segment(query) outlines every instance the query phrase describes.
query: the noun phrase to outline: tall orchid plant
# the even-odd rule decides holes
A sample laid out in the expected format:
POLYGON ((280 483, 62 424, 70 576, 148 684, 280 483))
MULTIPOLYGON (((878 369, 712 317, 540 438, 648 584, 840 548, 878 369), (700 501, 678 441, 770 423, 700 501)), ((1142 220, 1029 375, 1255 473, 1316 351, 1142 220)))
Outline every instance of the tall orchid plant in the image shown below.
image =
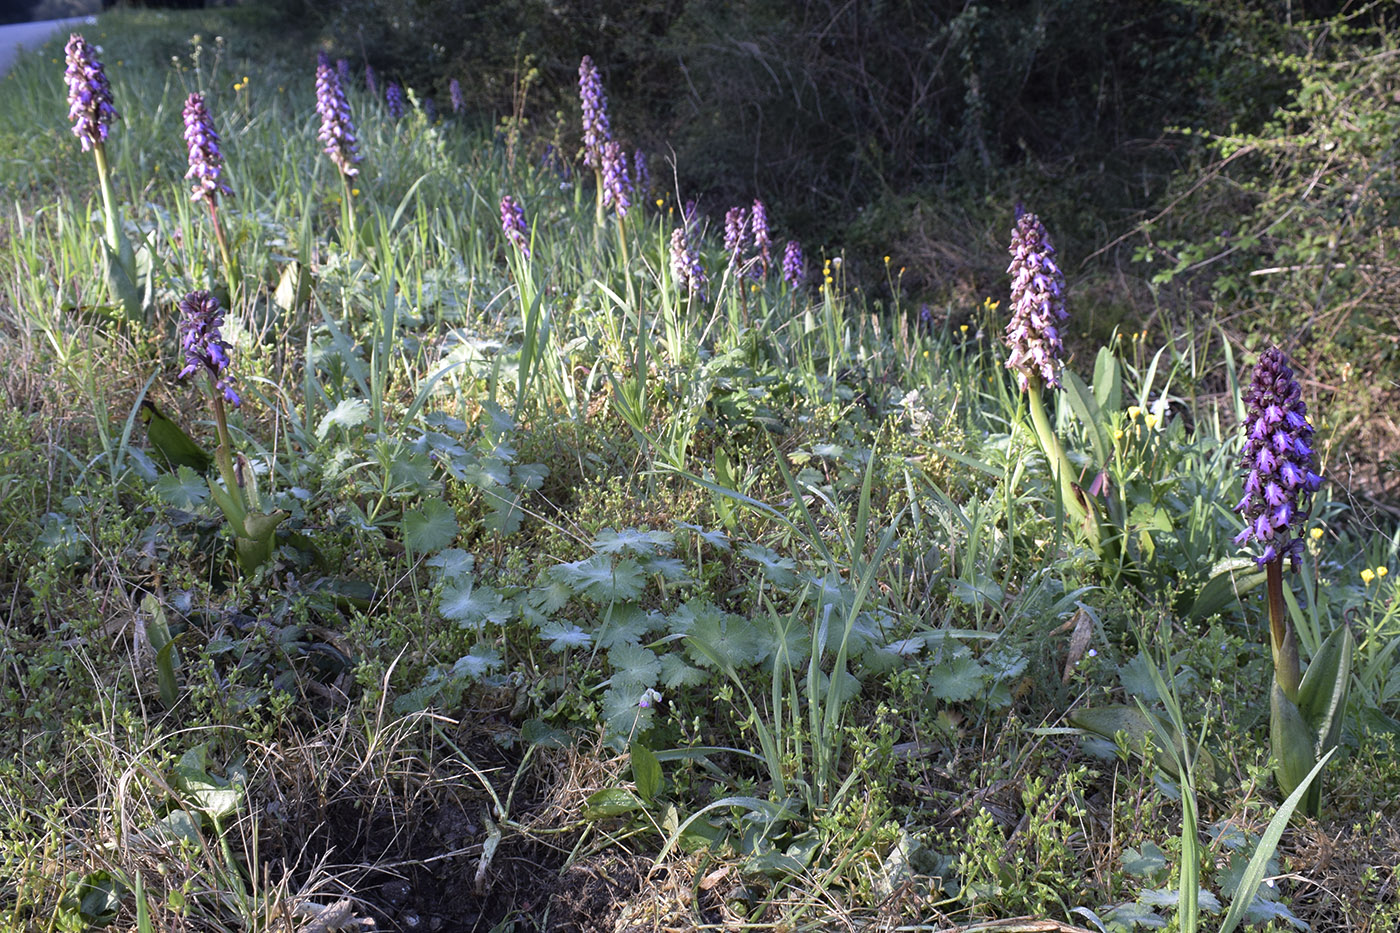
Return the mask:
POLYGON ((1013 315, 1003 337, 1010 352, 1005 366, 1015 374, 1018 386, 1026 399, 1037 438, 1059 486, 1064 508, 1084 530, 1092 546, 1098 551, 1098 528, 1085 496, 1075 487, 1073 467, 1049 421, 1042 395, 1043 388, 1059 388, 1063 345, 1059 329, 1068 316, 1065 301, 1065 281, 1056 257, 1056 252, 1040 219, 1034 213, 1022 212, 1017 219, 1010 250, 1011 299, 1013 315))
POLYGON ((111 124, 118 119, 109 82, 95 49, 81 35, 74 33, 65 46, 65 82, 68 88, 69 116, 73 123, 72 131, 84 151, 92 151, 95 158, 103 202, 105 223, 104 272, 110 300, 121 309, 128 321, 138 319, 149 298, 149 284, 144 298, 138 284, 140 280, 134 250, 122 231, 122 224, 112 181, 112 174, 105 147, 111 124))
POLYGON ((243 457, 235 454, 227 420, 227 406, 239 407, 241 403, 230 369, 230 346, 222 337, 223 311, 216 297, 207 291, 193 291, 179 302, 179 333, 185 364, 176 378, 184 379, 202 374, 207 385, 207 396, 215 421, 219 441, 214 458, 223 486, 212 480, 209 485, 210 492, 234 531, 237 560, 245 573, 251 573, 270 559, 274 550, 276 527, 288 516, 285 511, 264 512, 254 472, 243 457))
MULTIPOLYGON (((1265 568, 1271 651, 1275 670, 1271 692, 1271 744, 1276 763, 1275 774, 1283 794, 1290 794, 1337 743, 1349 688, 1354 642, 1346 626, 1336 629, 1319 647, 1305 673, 1301 671, 1296 633, 1285 600, 1284 560, 1295 570, 1302 554, 1304 528, 1314 495, 1322 485, 1312 445, 1314 431, 1288 358, 1279 348, 1271 347, 1261 354, 1244 399, 1247 409, 1240 465, 1245 474, 1244 495, 1234 509, 1245 518, 1245 528, 1235 539, 1236 545, 1259 549, 1254 561, 1265 568)), ((1321 782, 1313 781, 1303 800, 1304 813, 1317 816, 1321 806, 1321 782)))

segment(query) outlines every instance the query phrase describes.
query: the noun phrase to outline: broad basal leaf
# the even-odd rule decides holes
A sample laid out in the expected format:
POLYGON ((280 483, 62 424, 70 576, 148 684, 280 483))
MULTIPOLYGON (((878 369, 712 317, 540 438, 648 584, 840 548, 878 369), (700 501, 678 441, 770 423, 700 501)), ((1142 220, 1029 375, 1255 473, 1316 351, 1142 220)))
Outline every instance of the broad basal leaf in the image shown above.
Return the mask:
POLYGON ((623 601, 635 599, 643 590, 645 577, 635 560, 626 559, 614 565, 610 559, 602 555, 596 555, 585 560, 558 565, 551 569, 551 574, 558 580, 567 584, 577 592, 599 602, 623 601))
POLYGON ((591 545, 597 554, 616 554, 626 550, 641 554, 652 554, 659 550, 669 550, 673 544, 673 536, 669 532, 658 530, 624 529, 620 532, 606 527, 598 535, 591 545))
POLYGON ((623 643, 614 647, 609 651, 608 658, 614 672, 612 680, 614 684, 629 683, 649 687, 654 686, 662 670, 661 661, 654 652, 638 645, 623 643))
POLYGON ((321 419, 316 432, 318 440, 324 440, 333 427, 348 429, 361 424, 369 419, 371 412, 369 403, 362 399, 343 399, 321 419))
POLYGON ((555 652, 561 652, 569 649, 587 646, 592 642, 592 636, 576 625, 559 620, 551 620, 540 627, 540 636, 548 643, 551 650, 555 652))
POLYGON ((209 497, 209 488, 205 479, 188 466, 180 466, 176 474, 162 474, 155 481, 156 490, 161 499, 178 509, 193 511, 209 497))
POLYGON ((504 661, 494 647, 486 643, 479 643, 472 648, 470 653, 460 658, 455 662, 452 671, 455 676, 471 679, 479 679, 493 670, 500 668, 504 661))
POLYGON ((452 543, 458 532, 458 525, 454 510, 440 499, 426 499, 418 509, 411 510, 405 514, 402 523, 402 532, 405 545, 412 551, 419 554, 431 553, 442 550, 452 543))
POLYGON ((512 608, 497 591, 488 586, 477 586, 469 579, 463 584, 453 583, 444 588, 439 611, 444 618, 458 622, 464 626, 480 629, 487 623, 502 625, 509 620, 512 608))
POLYGON ((959 657, 949 663, 935 667, 929 674, 927 680, 927 688, 929 696, 948 702, 961 702, 969 700, 981 693, 986 683, 986 672, 976 660, 970 657, 959 657))

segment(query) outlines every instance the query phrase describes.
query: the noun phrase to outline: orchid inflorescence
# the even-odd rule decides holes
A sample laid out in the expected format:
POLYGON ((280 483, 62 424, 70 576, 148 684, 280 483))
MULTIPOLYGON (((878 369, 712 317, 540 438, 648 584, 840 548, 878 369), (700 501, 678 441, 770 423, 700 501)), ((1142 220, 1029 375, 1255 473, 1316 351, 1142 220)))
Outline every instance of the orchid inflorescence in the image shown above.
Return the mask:
MULTIPOLYGON (((321 118, 321 128, 318 135, 326 153, 336 165, 343 176, 352 177, 359 171, 356 165, 361 159, 348 103, 337 74, 326 57, 322 56, 317 68, 316 81, 316 105, 321 118)), ((367 81, 371 73, 367 67, 367 81)))
POLYGON ((464 101, 462 89, 459 80, 454 78, 449 82, 449 95, 451 103, 451 107, 454 114, 459 113, 464 109, 464 101))
POLYGON ((740 263, 748 222, 747 211, 742 207, 733 207, 726 212, 724 222, 724 248, 730 259, 730 265, 735 266, 740 263))
POLYGON ((386 104, 388 113, 391 118, 397 120, 404 116, 406 104, 403 91, 399 84, 391 81, 386 88, 386 104))
POLYGON ((1244 446, 1240 458, 1241 467, 1246 470, 1245 495, 1233 509, 1246 517, 1246 527, 1234 540, 1240 547, 1255 541, 1264 548, 1255 560, 1261 565, 1286 556, 1296 569, 1303 545, 1302 525, 1310 511, 1311 497, 1321 487, 1322 477, 1316 473, 1312 445, 1313 427, 1308 421, 1300 387, 1284 353, 1275 346, 1263 351, 1244 399, 1247 409, 1244 446))
POLYGON ((631 205, 632 186, 629 178, 626 157, 619 142, 611 140, 602 145, 601 166, 603 177, 602 202, 605 207, 609 206, 613 207, 619 218, 625 218, 631 205))
POLYGON ((101 62, 97 58, 93 49, 80 34, 72 34, 65 48, 67 66, 65 78, 69 91, 69 117, 74 121, 73 132, 80 142, 84 152, 106 143, 109 124, 120 117, 114 107, 110 86, 101 62))
POLYGON ((1063 344, 1058 330, 1060 322, 1068 318, 1064 297, 1064 278, 1055 258, 1056 252, 1041 222, 1034 213, 1020 213, 1013 233, 1011 249, 1012 259, 1007 271, 1012 277, 1011 295, 1013 316, 1005 331, 1005 340, 1011 352, 1005 367, 1016 373, 1018 385, 1023 392, 1029 390, 1032 380, 1037 378, 1047 386, 1058 387, 1063 344))
POLYGON ((691 290, 703 296, 707 278, 696 247, 688 229, 688 222, 673 229, 670 241, 670 253, 671 265, 677 286, 683 290, 691 290))
POLYGON ((527 228, 523 208, 511 195, 506 195, 501 198, 500 205, 501 222, 503 231, 508 240, 528 259, 531 256, 527 238, 527 228))
POLYGON ((771 237, 766 208, 762 200, 754 199, 750 216, 750 224, 753 236, 753 244, 759 255, 760 263, 760 268, 756 270, 756 275, 766 275, 770 262, 770 255, 771 237))
POLYGON ((782 266, 784 280, 791 287, 795 289, 801 285, 806 276, 805 261, 799 241, 789 240, 786 244, 782 266))
POLYGON ((230 365, 228 353, 232 346, 222 338, 223 311, 216 297, 207 290, 189 292, 179 304, 179 332, 186 363, 176 378, 184 379, 202 370, 207 374, 216 391, 233 406, 240 406, 241 399, 232 387, 232 380, 227 371, 230 365))
POLYGON ((579 64, 579 82, 583 129, 584 161, 586 166, 603 171, 604 145, 612 139, 607 109, 607 102, 599 73, 590 56, 585 55, 579 64))
POLYGON ((191 196, 193 200, 204 199, 215 205, 219 195, 231 196, 232 192, 221 179, 223 162, 219 146, 219 136, 213 125, 203 95, 191 92, 183 109, 189 168, 184 178, 195 180, 191 196))

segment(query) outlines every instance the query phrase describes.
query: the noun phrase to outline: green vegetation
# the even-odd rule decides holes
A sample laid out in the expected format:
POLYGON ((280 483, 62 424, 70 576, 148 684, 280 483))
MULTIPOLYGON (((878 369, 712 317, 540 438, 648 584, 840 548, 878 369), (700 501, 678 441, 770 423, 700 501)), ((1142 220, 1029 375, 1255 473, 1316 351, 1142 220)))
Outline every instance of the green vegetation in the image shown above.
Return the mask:
MULTIPOLYGON (((92 26, 121 116, 106 141, 104 182, 68 130, 60 41, 0 81, 0 929, 269 930, 966 929, 1021 916, 1065 929, 1390 930, 1400 924, 1399 608, 1393 574, 1400 538, 1378 479, 1371 500, 1330 481, 1316 494, 1297 573, 1284 576, 1281 613, 1300 658, 1340 682, 1299 692, 1307 729, 1296 761, 1272 760, 1266 575, 1237 545, 1244 391, 1259 350, 1272 344, 1370 387, 1392 372, 1375 302, 1393 260, 1394 114, 1367 99, 1394 76, 1383 9, 1285 26, 1244 18, 1233 35, 1282 109, 1261 115, 1236 87, 1199 119, 1230 118, 1172 175, 1153 165, 1151 225, 1116 225, 1154 266, 1107 299, 1110 264, 1070 271, 1063 388, 1020 391, 999 337, 1012 316, 1006 279, 902 274, 894 215, 936 189, 932 176, 865 166, 890 184, 865 220, 802 227, 810 202, 773 203, 773 262, 722 248, 720 218, 687 213, 688 186, 715 169, 687 149, 674 177, 650 146, 656 180, 621 218, 578 151, 577 59, 480 83, 558 105, 553 120, 512 96, 509 119, 451 110, 442 87, 454 62, 421 76, 379 60, 380 80, 407 78, 408 111, 397 120, 365 86, 358 56, 346 86, 363 162, 344 176, 317 139, 315 55, 325 35, 346 49, 346 15, 300 31, 256 4, 196 14, 118 11, 92 26), (216 232, 190 192, 180 106, 199 90, 219 132, 227 186, 216 232), (204 290, 221 303, 230 367, 176 380, 190 358, 181 301, 204 290), (806 239, 811 275, 786 282, 778 258, 786 239, 806 239), (1273 153, 1272 175, 1233 176, 1247 151, 1273 153), (1301 127, 1350 127, 1322 157, 1301 127), (524 239, 502 230, 502 197, 524 208, 524 239), (708 276, 672 258, 678 228, 708 276), (1316 57, 1269 57, 1308 35, 1316 57), (850 235, 853 259, 811 237, 850 235), (127 289, 109 279, 124 243, 127 289), (1237 232, 1211 240, 1226 207, 1237 232)), ((980 176, 929 210, 968 220, 969 268, 1005 268, 1012 208, 995 193, 1037 176, 1035 213, 1082 258, 1097 223, 1072 207, 1084 173, 1062 190, 997 146, 980 176)), ((1306 386, 1321 474, 1342 481, 1359 442, 1391 429, 1351 424, 1375 404, 1365 391, 1319 395, 1306 386)), ((1207 12, 1183 3, 1175 48, 1202 88, 1227 47, 1207 12)), ((657 97, 629 102, 597 49, 620 137, 659 133, 657 97)), ((762 5, 739 6, 777 32, 796 27, 762 5)), ((524 29, 515 59, 574 51, 530 46, 524 29)), ((722 23, 697 5, 680 26, 722 23)), ((1065 97, 1066 133, 1088 115, 1065 97)), ((964 82, 983 55, 964 41, 964 82)), ((1106 40, 1084 27, 1077 51, 1106 40)))

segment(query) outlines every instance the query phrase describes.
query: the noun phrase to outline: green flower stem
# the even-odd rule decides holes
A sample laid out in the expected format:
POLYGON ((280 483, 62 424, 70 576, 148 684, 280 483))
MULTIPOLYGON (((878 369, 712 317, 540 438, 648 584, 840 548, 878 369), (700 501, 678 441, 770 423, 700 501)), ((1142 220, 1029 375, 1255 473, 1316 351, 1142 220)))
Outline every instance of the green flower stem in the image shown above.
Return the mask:
POLYGON ((1065 510, 1074 518, 1089 538, 1094 549, 1098 550, 1098 530, 1096 521, 1089 514, 1073 482, 1073 468, 1049 422, 1042 398, 1042 381, 1033 375, 1029 381, 1027 396, 1032 421, 1043 451, 1058 482, 1065 510))
MULTIPOLYGON (((211 399, 214 412, 219 443, 215 453, 215 460, 227 491, 222 494, 215 492, 215 498, 228 519, 238 537, 249 537, 246 525, 248 511, 233 463, 231 436, 228 429, 224 401, 216 390, 211 390, 211 399)), ((212 493, 215 484, 210 484, 212 493)))
POLYGON ((116 202, 110 175, 110 169, 103 144, 99 143, 93 146, 104 207, 106 236, 109 247, 115 252, 117 251, 119 230, 115 206, 116 202))
POLYGON ((356 258, 358 251, 358 236, 353 199, 353 190, 350 177, 343 172, 338 172, 342 185, 343 197, 342 226, 346 229, 341 242, 347 249, 352 259, 356 258))
POLYGON ((218 207, 215 199, 211 196, 208 200, 211 221, 229 289, 230 305, 237 304, 237 293, 240 289, 239 272, 235 264, 226 235, 219 218, 218 207))
POLYGON ((1271 647, 1275 670, 1275 679, 1287 699, 1297 704, 1301 677, 1296 635, 1288 615, 1283 594, 1283 557, 1278 557, 1266 564, 1266 584, 1269 610, 1271 647))
POLYGON ((637 312, 640 326, 641 309, 638 303, 634 285, 630 272, 630 257, 626 233, 625 219, 619 215, 617 222, 618 244, 628 303, 637 312))

